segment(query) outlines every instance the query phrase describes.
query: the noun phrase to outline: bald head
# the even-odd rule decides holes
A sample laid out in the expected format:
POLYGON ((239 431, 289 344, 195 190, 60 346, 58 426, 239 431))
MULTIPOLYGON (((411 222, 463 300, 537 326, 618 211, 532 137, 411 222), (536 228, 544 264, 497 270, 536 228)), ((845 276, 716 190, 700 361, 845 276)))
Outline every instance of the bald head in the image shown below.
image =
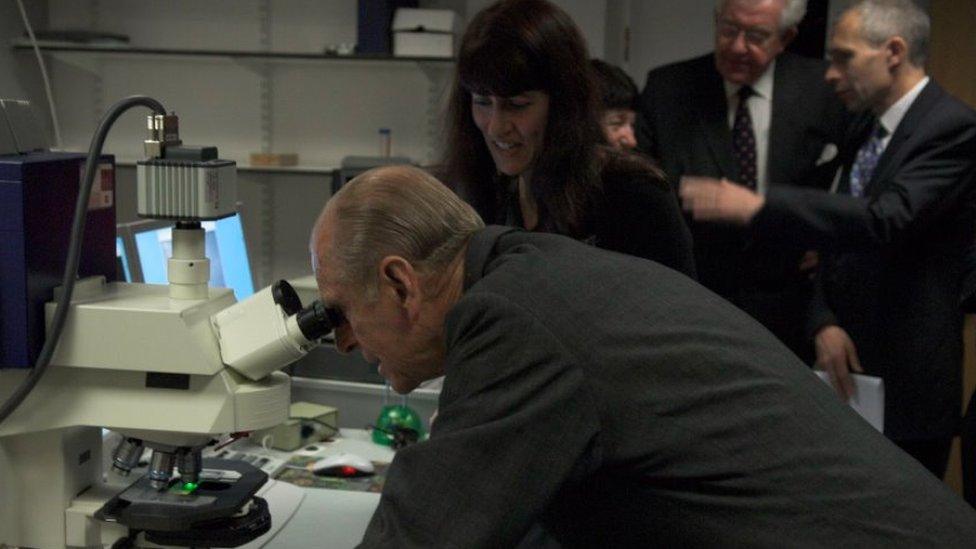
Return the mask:
POLYGON ((418 271, 432 274, 445 267, 454 259, 472 235, 485 226, 475 211, 439 181, 420 169, 410 166, 389 166, 367 171, 344 185, 326 205, 315 226, 312 236, 313 265, 318 276, 322 276, 324 264, 330 265, 329 273, 342 283, 357 285, 368 292, 375 287, 377 267, 384 256, 399 256, 410 262, 418 271))

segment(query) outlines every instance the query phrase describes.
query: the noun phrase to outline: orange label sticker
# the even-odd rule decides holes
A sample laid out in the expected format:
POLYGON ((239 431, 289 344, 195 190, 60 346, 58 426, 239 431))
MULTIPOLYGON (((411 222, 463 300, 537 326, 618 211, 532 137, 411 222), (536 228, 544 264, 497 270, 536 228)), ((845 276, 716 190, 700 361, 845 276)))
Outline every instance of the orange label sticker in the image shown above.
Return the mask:
MULTIPOLYGON (((111 164, 105 163, 99 165, 96 172, 88 202, 88 211, 112 208, 114 205, 114 170, 111 164)), ((83 163, 80 168, 80 180, 84 177, 85 167, 83 163)))

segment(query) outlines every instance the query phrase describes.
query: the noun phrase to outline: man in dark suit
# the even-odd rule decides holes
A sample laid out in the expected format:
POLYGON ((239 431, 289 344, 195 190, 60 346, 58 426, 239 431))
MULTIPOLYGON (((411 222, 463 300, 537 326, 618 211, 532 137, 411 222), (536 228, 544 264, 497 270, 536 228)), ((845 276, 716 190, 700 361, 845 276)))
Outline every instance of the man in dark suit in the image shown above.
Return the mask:
POLYGON ((345 352, 359 348, 399 392, 408 392, 425 379, 446 374, 429 440, 399 450, 386 476, 382 497, 364 537, 363 547, 511 547, 534 525, 540 524, 565 547, 730 546, 781 547, 786 539, 791 546, 897 546, 965 547, 976 538, 976 512, 841 403, 813 373, 757 322, 693 281, 656 263, 601 250, 565 237, 483 225, 472 209, 438 182, 414 167, 376 169, 353 180, 329 201, 312 234, 313 263, 323 303, 346 317, 336 329, 336 347, 345 352))
POLYGON ((853 392, 849 371, 863 371, 885 379, 885 433, 939 477, 944 473, 951 440, 957 426, 961 396, 962 318, 959 301, 967 254, 973 240, 976 175, 976 114, 926 76, 924 69, 929 28, 928 16, 908 0, 872 0, 860 2, 841 15, 831 40, 827 79, 851 110, 867 110, 853 125, 841 150, 844 169, 838 194, 774 188, 764 197, 724 181, 687 180, 680 190, 686 206, 698 219, 727 220, 749 223, 754 235, 824 250, 817 295, 808 327, 815 338, 818 365, 828 371, 842 397, 853 392))
MULTIPOLYGON (((822 79, 825 63, 784 52, 805 12, 805 0, 727 0, 716 11, 715 53, 650 71, 640 102, 639 146, 658 160, 675 189, 683 175, 708 176, 736 181, 762 193, 772 186, 791 185, 828 189, 837 164, 832 163, 848 119, 841 104, 822 79)), ((804 360, 812 361, 812 349, 802 330, 805 307, 810 295, 809 272, 816 260, 802 251, 773 249, 748 237, 745 232, 725 224, 697 222, 691 223, 699 281, 760 321, 804 360)))

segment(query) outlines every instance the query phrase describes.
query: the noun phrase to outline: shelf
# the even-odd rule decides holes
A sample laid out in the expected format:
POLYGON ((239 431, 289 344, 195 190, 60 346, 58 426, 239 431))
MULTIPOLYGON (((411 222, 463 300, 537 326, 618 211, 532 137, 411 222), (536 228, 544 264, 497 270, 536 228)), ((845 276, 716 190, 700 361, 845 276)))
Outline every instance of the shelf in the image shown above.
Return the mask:
MULTIPOLYGON (((417 57, 396 57, 388 55, 330 55, 314 52, 280 52, 233 50, 184 49, 170 48, 140 47, 112 44, 108 45, 66 43, 68 42, 38 41, 40 51, 54 53, 73 53, 102 55, 147 56, 204 57, 281 61, 306 61, 388 63, 412 63, 446 65, 454 62, 453 58, 417 57)), ((16 40, 12 48, 17 51, 33 51, 32 43, 22 40, 16 40)))
MULTIPOLYGON (((302 165, 290 166, 253 166, 239 163, 236 168, 240 172, 263 173, 278 173, 297 174, 320 175, 326 175, 331 176, 337 168, 328 166, 306 166, 302 165)), ((117 159, 116 166, 126 168, 135 168, 137 160, 128 159, 117 159)))

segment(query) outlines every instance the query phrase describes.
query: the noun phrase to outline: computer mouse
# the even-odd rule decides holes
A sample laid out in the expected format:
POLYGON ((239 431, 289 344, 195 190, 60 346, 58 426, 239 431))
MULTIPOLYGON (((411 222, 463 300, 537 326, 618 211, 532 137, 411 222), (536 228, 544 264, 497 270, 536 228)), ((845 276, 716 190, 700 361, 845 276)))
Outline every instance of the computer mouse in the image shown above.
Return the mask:
POLYGON ((375 469, 371 461, 358 455, 347 453, 340 453, 327 456, 312 463, 309 468, 315 474, 321 476, 344 478, 350 478, 374 475, 375 469))

